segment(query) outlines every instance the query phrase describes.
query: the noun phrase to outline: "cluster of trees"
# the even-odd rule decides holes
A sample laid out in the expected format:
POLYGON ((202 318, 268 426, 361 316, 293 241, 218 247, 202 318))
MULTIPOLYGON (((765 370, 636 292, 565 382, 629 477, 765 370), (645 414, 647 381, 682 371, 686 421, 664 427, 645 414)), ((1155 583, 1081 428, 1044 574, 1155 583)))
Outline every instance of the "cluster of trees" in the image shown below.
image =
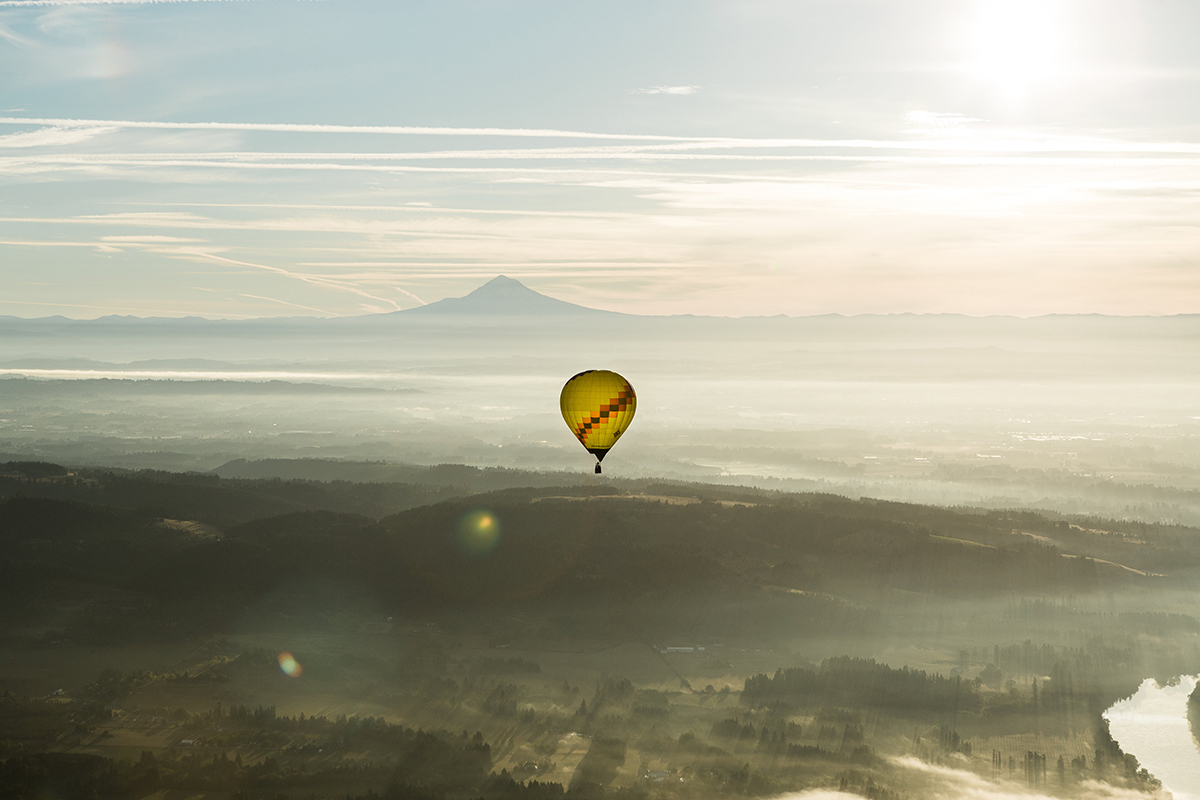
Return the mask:
POLYGON ((63 733, 81 725, 86 729, 89 720, 102 712, 102 707, 82 707, 74 703, 59 703, 16 695, 6 691, 0 698, 0 759, 27 752, 34 752, 52 746, 63 733))
MULTIPOLYGON (((370 717, 279 716, 273 707, 236 706, 227 710, 219 706, 203 714, 183 714, 178 734, 188 743, 158 756, 146 751, 137 762, 61 753, 10 754, 0 764, 0 783, 7 798, 140 796, 166 790, 241 792, 242 797, 273 797, 282 792, 319 790, 324 794, 356 794, 390 785, 413 788, 432 796, 479 792, 491 777, 491 749, 480 732, 473 735, 417 730, 370 717), (270 748, 275 754, 254 763, 244 763, 238 748, 270 748), (344 759, 340 755, 366 752, 378 755, 373 760, 344 759)), ((77 703, 43 705, 68 707, 73 715, 81 711, 77 703)), ((99 684, 109 688, 118 681, 111 676, 99 684)), ((0 701, 0 718, 6 705, 0 701)))
POLYGON ((541 667, 537 662, 529 661, 519 657, 513 657, 506 659, 482 656, 471 662, 469 669, 470 675, 537 674, 541 673, 541 667))
POLYGON ((982 698, 970 682, 905 667, 897 669, 867 659, 844 657, 825 659, 818 668, 779 669, 771 676, 759 674, 746 679, 741 701, 751 706, 808 707, 832 705, 853 708, 884 708, 919 713, 952 713, 956 711, 978 711, 982 706, 982 698))
POLYGON ((595 737, 577 768, 571 784, 573 788, 590 783, 605 787, 616 778, 618 771, 625 763, 627 746, 625 741, 613 738, 595 737))
POLYGON ((61 479, 69 476, 69 471, 63 466, 47 462, 33 461, 11 461, 0 463, 0 480, 11 481, 15 479, 24 483, 46 479, 61 479))
POLYGON ((1153 791, 1161 788, 1161 782, 1155 778, 1145 769, 1141 767, 1136 757, 1123 751, 1118 743, 1112 738, 1107 720, 1100 718, 1095 728, 1095 753, 1093 768, 1096 774, 1100 776, 1114 774, 1132 783, 1139 788, 1146 791, 1153 791))
POLYGON ((397 483, 303 480, 280 480, 276 478, 239 479, 201 473, 176 473, 154 470, 131 471, 85 468, 69 471, 59 465, 40 462, 0 462, 0 498, 21 497, 77 502, 119 508, 145 517, 196 520, 218 526, 230 526, 261 518, 300 511, 316 510, 360 514, 377 517, 464 495, 470 491, 465 482, 450 483, 429 468, 429 480, 397 483))
MULTIPOLYGON (((0 786, 4 786, 4 796, 13 800, 40 800, 45 797, 83 798, 140 797, 159 792, 227 792, 245 800, 275 798, 293 793, 304 796, 371 796, 384 787, 387 796, 412 800, 442 800, 449 793, 479 793, 488 782, 490 771, 479 772, 478 759, 470 748, 458 749, 429 733, 420 733, 395 761, 358 763, 343 760, 325 763, 267 758, 255 764, 244 764, 239 754, 231 759, 224 751, 211 755, 194 752, 174 752, 157 756, 145 751, 137 761, 118 760, 83 754, 43 753, 10 757, 0 763, 0 786)), ((551 793, 534 791, 529 798, 548 798, 551 793)))
POLYGON ((711 732, 714 737, 740 740, 744 742, 753 742, 757 741, 760 746, 776 743, 786 743, 789 739, 794 740, 799 739, 803 734, 803 727, 793 722, 780 721, 774 729, 764 724, 756 731, 751 719, 741 723, 737 717, 720 720, 712 726, 711 732))
MULTIPOLYGON (((462 501, 437 502, 465 490, 445 483, 418 484, 287 481, 149 472, 82 471, 67 477, 57 465, 15 464, 0 479, 0 539, 6 546, 0 573, 31 586, 54 575, 168 597, 172 595, 261 594, 291 580, 344 579, 390 602, 458 607, 541 598, 572 599, 593 596, 629 601, 662 591, 744 590, 766 581, 812 589, 858 582, 946 594, 1031 588, 1088 589, 1107 581, 1088 558, 1065 558, 1058 549, 1012 534, 1014 522, 1061 532, 1075 529, 1034 515, 1004 516, 826 496, 775 495, 720 486, 685 490, 752 500, 752 505, 579 502, 549 499, 531 503, 548 490, 511 489, 462 501), (495 549, 484 558, 463 552, 455 533, 461 517, 477 508, 488 507, 501 522, 502 533, 495 549), (160 518, 197 520, 219 526, 219 535, 205 538, 156 525, 160 518)), ((553 489, 562 494, 612 493, 613 487, 553 489)), ((679 492, 681 487, 645 485, 642 490, 679 492)))
POLYGON ((869 800, 901 800, 906 796, 878 782, 875 777, 855 770, 849 770, 839 775, 839 790, 843 792, 852 792, 869 800))
MULTIPOLYGON (((0 617, 31 621, 38 606, 55 602, 46 589, 57 580, 94 594, 98 587, 123 593, 117 604, 110 592, 55 637, 94 643, 137 640, 167 640, 219 632, 260 598, 296 595, 291 611, 319 627, 322 592, 353 592, 397 613, 495 609, 538 603, 594 616, 627 608, 643 618, 635 634, 690 630, 702 619, 706 630, 769 635, 785 622, 794 634, 870 633, 879 627, 879 612, 832 597, 888 587, 949 596, 1048 588, 1080 590, 1134 577, 1098 572, 1094 562, 1012 534, 1008 518, 905 505, 819 496, 779 496, 717 487, 708 493, 753 498, 754 505, 728 505, 706 499, 686 506, 652 502, 584 502, 544 497, 546 490, 514 489, 472 499, 423 505, 377 519, 345 509, 375 506, 366 495, 386 494, 401 505, 436 500, 447 487, 233 480, 210 476, 98 473, 94 477, 0 478, 0 496, 15 491, 64 496, 14 496, 0 503, 0 617), (464 515, 486 507, 501 524, 497 546, 487 555, 463 551, 457 532, 464 515), (160 524, 161 517, 222 522, 204 536, 160 524), (302 505, 326 509, 274 513, 302 505), (997 542, 982 548, 963 539, 997 542), (659 602, 672 594, 688 603, 659 602)), ((554 489, 561 494, 602 494, 616 489, 554 489)))
POLYGON ((753 748, 755 752, 770 756, 786 756, 794 758, 831 757, 834 753, 847 754, 857 760, 874 758, 870 748, 864 745, 864 731, 856 716, 847 715, 840 726, 821 724, 817 730, 816 744, 798 744, 803 733, 803 727, 791 722, 778 722, 774 729, 763 724, 757 731, 751 721, 739 722, 738 718, 727 718, 714 724, 711 733, 714 738, 727 740, 739 752, 745 752, 744 748, 753 748))

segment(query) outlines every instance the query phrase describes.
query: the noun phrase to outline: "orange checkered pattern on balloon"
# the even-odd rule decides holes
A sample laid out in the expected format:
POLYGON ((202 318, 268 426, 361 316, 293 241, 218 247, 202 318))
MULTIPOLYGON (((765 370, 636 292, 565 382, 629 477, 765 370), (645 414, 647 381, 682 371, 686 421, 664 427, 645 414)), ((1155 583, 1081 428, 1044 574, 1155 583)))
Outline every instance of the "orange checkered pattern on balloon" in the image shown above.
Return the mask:
MULTIPOLYGON (((617 396, 610 398, 606 404, 602 404, 599 409, 592 414, 583 417, 575 429, 576 436, 586 447, 592 430, 600 426, 609 424, 610 420, 617 421, 619 412, 624 412, 628 406, 633 396, 632 388, 626 383, 626 389, 619 391, 617 396)), ((615 434, 619 437, 619 431, 615 434)))

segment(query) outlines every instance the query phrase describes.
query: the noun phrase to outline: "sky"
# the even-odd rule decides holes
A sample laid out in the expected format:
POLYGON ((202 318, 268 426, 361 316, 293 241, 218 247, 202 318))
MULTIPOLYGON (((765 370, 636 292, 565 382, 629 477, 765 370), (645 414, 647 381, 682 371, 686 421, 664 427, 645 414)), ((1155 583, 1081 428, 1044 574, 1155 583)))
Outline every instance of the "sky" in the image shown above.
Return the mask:
POLYGON ((384 313, 464 294, 500 273, 572 303, 638 314, 777 315, 933 312, 1029 315, 1053 313, 1160 314, 1200 313, 1200 3, 1190 0, 672 0, 590 3, 555 0, 265 0, 180 2, 0 0, 0 315, 92 318, 105 315, 243 317, 384 313))

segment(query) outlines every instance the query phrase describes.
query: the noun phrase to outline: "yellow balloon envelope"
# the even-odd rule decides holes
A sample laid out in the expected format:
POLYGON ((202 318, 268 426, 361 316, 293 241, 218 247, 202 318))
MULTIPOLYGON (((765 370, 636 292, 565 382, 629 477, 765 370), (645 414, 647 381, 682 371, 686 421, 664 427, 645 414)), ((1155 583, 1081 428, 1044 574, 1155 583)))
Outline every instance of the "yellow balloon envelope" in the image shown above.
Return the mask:
POLYGON ((567 425, 587 450, 597 457, 596 473, 601 472, 599 463, 628 427, 636 411, 636 394, 627 380, 617 373, 605 370, 590 370, 574 375, 563 387, 560 398, 560 408, 567 425))

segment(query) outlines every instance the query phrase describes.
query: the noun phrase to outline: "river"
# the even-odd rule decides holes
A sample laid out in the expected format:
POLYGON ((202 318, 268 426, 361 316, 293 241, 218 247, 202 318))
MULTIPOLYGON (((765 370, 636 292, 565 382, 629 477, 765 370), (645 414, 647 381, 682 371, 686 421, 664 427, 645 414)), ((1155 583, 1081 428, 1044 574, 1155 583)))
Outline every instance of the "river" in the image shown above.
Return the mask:
POLYGON ((1134 755, 1143 767, 1163 782, 1163 788, 1171 792, 1176 800, 1200 800, 1200 752, 1190 730, 1187 712, 1188 697, 1196 687, 1200 676, 1182 676, 1176 685, 1161 686, 1153 679, 1146 679, 1132 697, 1114 704, 1104 715, 1109 723, 1111 734, 1125 752, 1134 755))

